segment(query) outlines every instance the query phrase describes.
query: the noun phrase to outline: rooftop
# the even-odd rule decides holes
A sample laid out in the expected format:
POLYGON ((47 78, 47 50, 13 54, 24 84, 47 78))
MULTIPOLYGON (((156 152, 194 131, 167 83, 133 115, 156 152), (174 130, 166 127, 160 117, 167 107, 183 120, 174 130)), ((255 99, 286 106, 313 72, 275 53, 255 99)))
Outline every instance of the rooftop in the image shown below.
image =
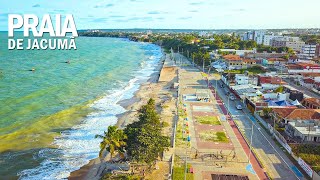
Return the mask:
POLYGON ((315 135, 320 136, 320 129, 319 122, 317 121, 296 121, 295 122, 291 122, 287 123, 289 124, 297 130, 304 135, 315 135))
POLYGON ((289 61, 283 58, 269 58, 268 61, 289 61))
POLYGON ((304 81, 303 82, 307 84, 314 84, 315 81, 313 79, 307 78, 302 80, 304 81))
POLYGON ((283 118, 286 117, 297 108, 293 107, 288 107, 290 108, 285 107, 287 108, 272 108, 272 112, 273 112, 279 116, 283 118))
POLYGON ((288 116, 284 117, 288 120, 310 120, 315 119, 320 120, 320 113, 313 109, 295 109, 295 110, 291 112, 288 116))
POLYGON ((302 100, 304 101, 302 102, 306 102, 312 104, 316 106, 320 106, 320 99, 316 98, 306 98, 302 100))
POLYGON ((299 109, 292 107, 287 107, 285 108, 273 108, 272 111, 273 112, 282 118, 289 120, 320 120, 320 115, 319 111, 318 111, 314 109, 299 109))
POLYGON ((235 55, 229 54, 224 56, 223 57, 223 58, 230 61, 231 60, 241 60, 240 56, 239 55, 235 55))

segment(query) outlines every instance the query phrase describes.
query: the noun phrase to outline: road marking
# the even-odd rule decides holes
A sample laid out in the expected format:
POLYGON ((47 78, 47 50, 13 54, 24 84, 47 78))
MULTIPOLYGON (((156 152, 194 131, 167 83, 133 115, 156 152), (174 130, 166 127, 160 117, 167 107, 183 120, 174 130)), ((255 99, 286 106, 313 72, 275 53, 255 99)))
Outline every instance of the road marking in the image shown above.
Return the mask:
POLYGON ((246 170, 251 173, 255 175, 256 175, 256 173, 253 168, 252 165, 253 164, 249 164, 246 166, 246 170))

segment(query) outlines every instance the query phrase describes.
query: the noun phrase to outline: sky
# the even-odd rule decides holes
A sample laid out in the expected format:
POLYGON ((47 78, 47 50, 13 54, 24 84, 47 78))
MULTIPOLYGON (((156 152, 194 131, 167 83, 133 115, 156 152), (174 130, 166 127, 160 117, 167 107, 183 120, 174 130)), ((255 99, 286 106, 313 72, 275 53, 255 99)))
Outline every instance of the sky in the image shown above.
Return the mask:
POLYGON ((136 28, 159 29, 269 29, 292 28, 320 28, 320 15, 319 10, 320 4, 320 0, 53 0, 13 0, 2 2, 0 8, 0 30, 5 32, 8 28, 7 18, 8 14, 34 14, 41 18, 45 14, 63 14, 73 14, 78 31, 82 29, 125 29, 136 28))

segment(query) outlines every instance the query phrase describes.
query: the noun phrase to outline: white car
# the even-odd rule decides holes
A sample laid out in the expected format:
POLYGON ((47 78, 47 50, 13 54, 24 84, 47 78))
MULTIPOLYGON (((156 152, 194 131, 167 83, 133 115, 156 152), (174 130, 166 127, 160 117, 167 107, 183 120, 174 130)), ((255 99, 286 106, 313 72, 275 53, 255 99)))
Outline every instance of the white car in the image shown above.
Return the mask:
POLYGON ((235 107, 239 110, 242 110, 242 106, 239 104, 235 107))
POLYGON ((230 95, 229 99, 230 97, 230 100, 234 101, 236 98, 232 95, 230 95))

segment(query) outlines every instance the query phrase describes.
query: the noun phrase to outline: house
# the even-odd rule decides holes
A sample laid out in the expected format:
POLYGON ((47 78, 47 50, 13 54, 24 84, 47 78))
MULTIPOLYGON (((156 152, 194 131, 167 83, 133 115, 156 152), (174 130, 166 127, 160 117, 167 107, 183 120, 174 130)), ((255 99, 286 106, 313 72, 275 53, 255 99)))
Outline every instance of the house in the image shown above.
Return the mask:
POLYGON ((300 102, 303 100, 304 96, 304 94, 298 90, 294 88, 290 87, 292 86, 283 85, 284 89, 284 92, 289 93, 289 99, 291 99, 293 101, 298 100, 300 102))
POLYGON ((284 118, 288 116, 291 112, 293 112, 294 109, 297 109, 297 107, 286 107, 284 108, 278 107, 276 108, 272 108, 272 111, 271 112, 273 120, 275 120, 275 122, 285 122, 284 118))
POLYGON ((227 64, 229 70, 230 69, 242 69, 243 62, 241 61, 243 61, 240 57, 239 55, 234 55, 231 54, 223 56, 223 58, 227 64))
POLYGON ((261 53, 245 53, 244 57, 247 58, 261 58, 265 59, 272 58, 281 58, 285 56, 286 55, 288 54, 285 52, 277 53, 275 52, 269 53, 266 51, 265 51, 261 53))
POLYGON ((317 110, 313 109, 298 109, 294 107, 291 107, 287 108, 273 108, 271 114, 275 121, 280 123, 287 124, 289 123, 287 122, 291 122, 299 120, 303 121, 304 120, 320 120, 320 114, 317 110))
POLYGON ((248 85, 249 83, 249 77, 243 74, 236 74, 235 77, 235 84, 238 85, 248 85))
POLYGON ((263 59, 263 60, 262 64, 266 66, 272 67, 273 66, 277 66, 284 65, 288 63, 288 60, 287 60, 283 58, 269 58, 267 59, 263 59))
POLYGON ((305 78, 301 80, 299 81, 301 82, 299 82, 301 86, 305 87, 310 89, 313 88, 315 81, 311 78, 305 78))
POLYGON ((297 63, 295 64, 287 65, 288 71, 289 74, 302 73, 320 73, 320 66, 316 64, 312 63, 297 63))
POLYGON ((285 131, 289 136, 302 142, 320 142, 320 121, 318 120, 313 120, 305 121, 297 120, 299 121, 289 122, 285 129, 285 131))
POLYGON ((307 108, 312 109, 320 109, 320 99, 316 98, 304 98, 301 103, 301 104, 307 108))
POLYGON ((287 83, 281 80, 283 79, 281 77, 271 76, 262 75, 258 75, 258 85, 262 87, 263 90, 273 90, 277 88, 282 85, 284 85, 287 83))
POLYGON ((243 66, 247 67, 245 68, 253 66, 257 64, 257 60, 251 59, 244 59, 243 62, 243 66))

